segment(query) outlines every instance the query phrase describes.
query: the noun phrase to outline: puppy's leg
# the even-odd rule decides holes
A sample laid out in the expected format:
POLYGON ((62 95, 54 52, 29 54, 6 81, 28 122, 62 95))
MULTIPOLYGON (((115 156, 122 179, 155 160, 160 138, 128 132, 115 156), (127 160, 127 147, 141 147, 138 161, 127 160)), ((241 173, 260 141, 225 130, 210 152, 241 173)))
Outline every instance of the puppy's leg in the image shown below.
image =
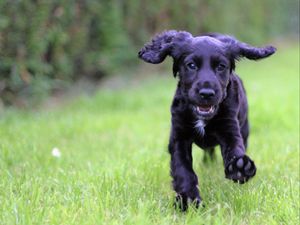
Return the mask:
POLYGON ((242 136, 245 149, 246 151, 247 149, 248 142, 249 130, 249 126, 248 119, 246 119, 245 123, 244 123, 242 127, 241 125, 241 134, 242 136))
POLYGON ((225 174, 226 178, 231 179, 236 182, 243 183, 247 182, 251 178, 256 174, 256 167, 253 161, 245 154, 245 150, 244 141, 240 131, 238 121, 234 119, 227 119, 226 121, 222 121, 223 126, 219 133, 219 139, 221 144, 221 148, 225 169, 225 174))
POLYGON ((206 163, 210 162, 215 161, 216 157, 215 150, 214 148, 208 148, 210 149, 205 149, 203 158, 203 162, 206 163))
POLYGON ((176 200, 175 204, 179 206, 179 208, 183 211, 187 210, 188 204, 190 202, 196 206, 194 207, 198 207, 201 201, 198 188, 197 187, 198 183, 198 179, 192 167, 192 152, 191 154, 192 146, 192 140, 185 140, 179 139, 171 135, 169 146, 169 151, 171 155, 171 175, 173 179, 173 187, 177 194, 176 200))

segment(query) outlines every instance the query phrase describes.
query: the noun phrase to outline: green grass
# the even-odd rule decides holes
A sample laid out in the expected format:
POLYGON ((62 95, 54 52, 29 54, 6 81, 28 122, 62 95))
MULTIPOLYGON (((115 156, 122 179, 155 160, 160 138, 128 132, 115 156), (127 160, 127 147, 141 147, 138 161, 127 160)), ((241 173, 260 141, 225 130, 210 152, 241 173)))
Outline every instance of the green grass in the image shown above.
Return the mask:
POLYGON ((103 89, 94 96, 81 96, 61 107, 51 110, 27 111, 7 110, 2 112, 0 123, 0 224, 164 224, 298 224, 299 219, 299 47, 279 50, 275 56, 260 62, 241 61, 237 72, 242 75, 249 96, 251 130, 249 154, 255 161, 258 169, 256 177, 244 185, 238 185, 224 178, 223 166, 219 151, 216 162, 204 165, 202 161, 203 152, 194 146, 194 167, 199 177, 201 195, 207 207, 196 210, 192 209, 185 214, 175 211, 172 206, 174 195, 170 185, 169 166, 169 157, 167 147, 170 125, 169 105, 176 86, 176 81, 171 76, 155 76, 120 90, 103 89), (60 158, 52 157, 51 152, 54 147, 59 148, 62 154, 60 158))

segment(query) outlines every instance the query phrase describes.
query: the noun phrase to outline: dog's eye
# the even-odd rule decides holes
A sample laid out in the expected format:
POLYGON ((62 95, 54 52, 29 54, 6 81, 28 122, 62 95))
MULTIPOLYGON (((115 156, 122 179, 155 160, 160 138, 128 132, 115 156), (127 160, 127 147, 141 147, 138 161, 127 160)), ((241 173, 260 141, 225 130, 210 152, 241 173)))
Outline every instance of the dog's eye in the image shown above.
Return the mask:
POLYGON ((197 68, 197 66, 193 63, 188 63, 187 65, 188 69, 192 70, 196 70, 197 68))
POLYGON ((222 72, 226 70, 227 68, 228 67, 224 64, 220 63, 217 67, 216 69, 218 72, 222 72))

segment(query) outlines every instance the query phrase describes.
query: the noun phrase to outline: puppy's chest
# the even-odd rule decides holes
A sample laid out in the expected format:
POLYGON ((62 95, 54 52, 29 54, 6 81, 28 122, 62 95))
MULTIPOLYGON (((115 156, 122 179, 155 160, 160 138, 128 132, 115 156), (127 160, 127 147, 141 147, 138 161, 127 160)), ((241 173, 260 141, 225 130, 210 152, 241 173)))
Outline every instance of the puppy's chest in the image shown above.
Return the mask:
POLYGON ((205 132, 205 130, 206 122, 204 120, 200 119, 199 118, 196 122, 194 127, 198 134, 202 136, 204 136, 205 132))

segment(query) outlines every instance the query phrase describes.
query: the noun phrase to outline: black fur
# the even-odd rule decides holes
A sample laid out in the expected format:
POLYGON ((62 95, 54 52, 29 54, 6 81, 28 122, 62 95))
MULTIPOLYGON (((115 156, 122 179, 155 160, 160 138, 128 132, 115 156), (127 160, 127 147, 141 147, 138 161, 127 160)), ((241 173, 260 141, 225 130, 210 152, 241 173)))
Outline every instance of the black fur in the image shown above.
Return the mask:
POLYGON ((234 72, 236 60, 244 57, 256 60, 270 56, 277 50, 271 46, 259 48, 243 43, 230 36, 218 34, 207 34, 202 36, 194 37, 188 32, 171 30, 158 35, 149 43, 144 46, 139 53, 139 57, 147 62, 155 64, 160 63, 168 56, 173 57, 173 76, 179 75, 179 81, 171 108, 172 124, 169 145, 169 150, 171 157, 171 173, 174 189, 177 193, 177 200, 181 209, 186 211, 189 200, 197 206, 202 202, 197 186, 198 180, 192 166, 192 144, 194 143, 203 149, 211 151, 216 145, 220 145, 224 164, 226 177, 240 183, 244 183, 254 176, 256 172, 255 164, 246 154, 247 140, 249 132, 248 117, 248 106, 245 91, 241 80, 234 72))

